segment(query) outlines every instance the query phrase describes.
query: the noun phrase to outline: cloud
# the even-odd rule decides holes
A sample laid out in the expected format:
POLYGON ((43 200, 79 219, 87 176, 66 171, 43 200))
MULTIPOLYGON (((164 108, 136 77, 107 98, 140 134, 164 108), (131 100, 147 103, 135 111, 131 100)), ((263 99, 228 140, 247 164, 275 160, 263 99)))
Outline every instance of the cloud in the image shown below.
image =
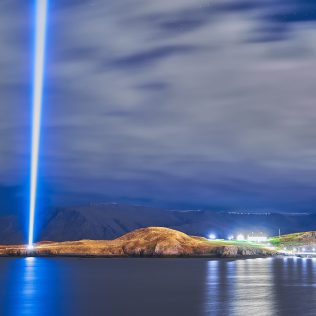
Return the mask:
POLYGON ((111 63, 113 68, 122 68, 126 69, 131 68, 143 66, 151 66, 153 63, 163 59, 177 55, 187 54, 188 53, 193 53, 191 52, 197 49, 197 48, 186 45, 179 45, 175 46, 166 46, 153 49, 128 56, 119 58, 120 59, 115 60, 111 63))
MULTIPOLYGON (((314 18, 302 18, 314 4, 310 2, 276 1, 203 1, 181 0, 152 2, 144 1, 96 1, 57 1, 51 6, 42 145, 41 178, 50 188, 49 192, 57 203, 99 199, 127 201, 145 201, 150 204, 163 205, 271 208, 304 208, 313 208, 316 172, 315 131, 314 88, 315 47, 314 18), (286 12, 290 15, 298 11, 301 18, 280 18, 286 12)), ((0 50, 0 65, 5 65, 0 75, 1 117, 0 173, 5 184, 9 182, 20 183, 27 175, 29 130, 29 111, 30 45, 23 34, 18 41, 12 40, 12 35, 31 30, 30 17, 17 7, 17 0, 0 4, 0 36, 7 38, 5 48, 0 50)))

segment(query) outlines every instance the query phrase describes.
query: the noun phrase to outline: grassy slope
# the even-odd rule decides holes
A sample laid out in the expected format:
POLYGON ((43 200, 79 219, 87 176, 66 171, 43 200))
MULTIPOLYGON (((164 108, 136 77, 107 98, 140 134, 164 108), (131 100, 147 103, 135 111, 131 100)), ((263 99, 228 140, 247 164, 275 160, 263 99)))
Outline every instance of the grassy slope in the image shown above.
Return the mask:
POLYGON ((283 235, 279 237, 274 237, 270 239, 271 244, 272 244, 277 247, 292 246, 299 246, 316 244, 316 232, 302 232, 298 233, 291 234, 285 235, 283 235))

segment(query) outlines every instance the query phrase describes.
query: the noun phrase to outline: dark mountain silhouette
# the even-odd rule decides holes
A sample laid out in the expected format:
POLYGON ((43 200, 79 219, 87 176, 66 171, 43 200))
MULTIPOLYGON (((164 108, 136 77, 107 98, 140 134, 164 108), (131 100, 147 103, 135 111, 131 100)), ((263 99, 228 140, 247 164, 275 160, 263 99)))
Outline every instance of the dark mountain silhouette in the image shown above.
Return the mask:
MULTIPOLYGON (((280 228, 282 234, 305 231, 311 231, 316 230, 316 214, 298 213, 265 213, 231 212, 193 211, 171 211, 141 206, 117 204, 92 204, 83 206, 59 208, 53 211, 43 220, 38 220, 37 229, 39 233, 37 240, 59 241, 89 239, 101 240, 106 239, 113 239, 133 230, 151 226, 156 226, 172 228, 190 235, 204 236, 214 232, 220 239, 232 234, 255 232, 264 232, 271 236, 277 235, 280 228)), ((24 242, 21 226, 15 216, 0 217, 0 244, 7 243, 11 244, 24 242)))

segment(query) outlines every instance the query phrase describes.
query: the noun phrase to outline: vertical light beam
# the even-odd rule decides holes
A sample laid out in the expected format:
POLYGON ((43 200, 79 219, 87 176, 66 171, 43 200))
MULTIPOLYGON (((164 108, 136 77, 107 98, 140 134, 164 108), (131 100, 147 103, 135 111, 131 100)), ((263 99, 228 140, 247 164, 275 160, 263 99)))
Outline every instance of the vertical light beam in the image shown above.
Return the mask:
POLYGON ((36 0, 35 27, 34 66, 33 91, 32 110, 33 108, 32 117, 32 134, 31 157, 31 167, 30 190, 29 221, 29 226, 28 247, 32 249, 34 240, 34 224, 36 208, 37 183, 38 177, 38 169, 39 153, 40 139, 41 117, 43 97, 43 87, 44 73, 45 53, 46 31, 47 18, 48 0, 36 0))

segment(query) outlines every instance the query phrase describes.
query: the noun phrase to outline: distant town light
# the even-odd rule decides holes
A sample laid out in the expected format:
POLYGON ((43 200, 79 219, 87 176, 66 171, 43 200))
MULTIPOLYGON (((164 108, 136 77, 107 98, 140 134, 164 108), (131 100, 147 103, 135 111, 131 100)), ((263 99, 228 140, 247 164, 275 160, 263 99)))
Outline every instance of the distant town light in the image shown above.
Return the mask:
POLYGON ((238 234, 237 237, 237 241, 244 241, 245 239, 244 235, 242 234, 238 234))
POLYGON ((211 240, 212 240, 216 239, 216 235, 214 233, 210 233, 212 234, 209 234, 208 238, 211 240))
POLYGON ((233 240, 234 238, 234 236, 233 235, 229 235, 228 238, 228 240, 233 240))

